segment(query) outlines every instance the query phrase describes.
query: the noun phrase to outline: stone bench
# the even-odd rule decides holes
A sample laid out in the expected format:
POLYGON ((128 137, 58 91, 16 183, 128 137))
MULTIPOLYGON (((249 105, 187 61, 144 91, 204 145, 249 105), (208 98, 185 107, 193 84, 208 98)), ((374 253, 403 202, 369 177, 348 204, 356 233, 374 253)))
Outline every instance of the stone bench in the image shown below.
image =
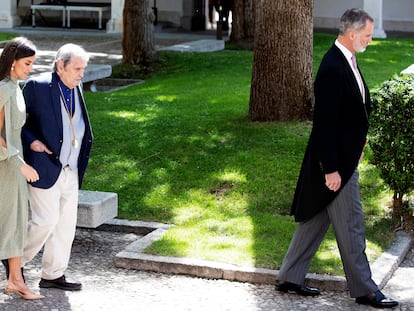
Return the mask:
MULTIPOLYGON (((106 78, 110 77, 112 73, 112 67, 111 65, 99 64, 88 64, 84 72, 84 76, 82 80, 83 84, 85 90, 90 90, 90 86, 96 81, 106 78)), ((23 87, 25 81, 21 80, 19 80, 20 86, 23 87)), ((44 74, 48 74, 48 72, 43 72, 39 73, 34 75, 35 76, 44 74)))
POLYGON ((101 79, 110 77, 112 73, 112 67, 111 65, 99 64, 88 64, 88 66, 86 67, 82 81, 84 85, 85 89, 89 90, 90 86, 93 82, 101 79))
POLYGON ((36 11, 48 10, 51 11, 61 11, 62 13, 62 28, 64 28, 66 24, 66 9, 64 5, 57 5, 53 4, 49 5, 45 4, 33 4, 31 5, 32 19, 32 27, 36 27, 36 11))
POLYGON ((102 23, 103 12, 110 12, 111 10, 111 5, 107 3, 69 3, 66 5, 67 25, 66 23, 67 28, 71 28, 71 11, 92 12, 96 12, 98 15, 98 29, 103 30, 102 23))
POLYGON ((31 4, 32 18, 32 27, 36 27, 36 11, 62 11, 62 28, 71 28, 71 11, 92 12, 96 12, 98 15, 98 29, 101 30, 103 29, 102 25, 102 21, 103 13, 111 11, 111 4, 109 3, 74 2, 69 2, 65 5, 51 4, 31 4))
POLYGON ((116 193, 81 190, 79 192, 78 214, 77 219, 77 226, 80 227, 91 228, 95 228, 112 219, 116 217, 118 212, 118 197, 116 193))
POLYGON ((225 48, 225 44, 223 40, 216 40, 206 39, 204 40, 200 40, 183 43, 170 46, 162 48, 159 49, 165 51, 190 52, 210 52, 223 50, 225 48))

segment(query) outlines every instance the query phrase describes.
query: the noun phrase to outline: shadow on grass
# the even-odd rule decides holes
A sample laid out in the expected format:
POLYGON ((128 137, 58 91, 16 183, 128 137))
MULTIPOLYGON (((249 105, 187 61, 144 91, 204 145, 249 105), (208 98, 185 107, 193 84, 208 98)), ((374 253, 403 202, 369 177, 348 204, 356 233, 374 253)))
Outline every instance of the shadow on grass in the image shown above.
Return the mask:
MULTIPOLYGON (((162 239, 151 246, 147 251, 160 255, 191 257, 256 267, 279 268, 296 225, 288 214, 298 172, 310 128, 308 123, 251 123, 246 119, 250 81, 251 53, 225 52, 198 55, 195 63, 194 57, 182 54, 166 54, 175 58, 174 67, 138 86, 108 94, 86 93, 87 100, 95 137, 95 143, 84 185, 85 189, 116 192, 119 198, 119 217, 177 224, 162 239), (224 70, 224 66, 231 69, 231 76, 224 70)), ((331 233, 327 238, 320 255, 316 256, 314 268, 320 272, 339 272, 337 259, 323 256, 333 247, 334 238, 331 233)), ((378 224, 372 222, 372 242, 380 244, 381 240, 376 231, 378 224)))

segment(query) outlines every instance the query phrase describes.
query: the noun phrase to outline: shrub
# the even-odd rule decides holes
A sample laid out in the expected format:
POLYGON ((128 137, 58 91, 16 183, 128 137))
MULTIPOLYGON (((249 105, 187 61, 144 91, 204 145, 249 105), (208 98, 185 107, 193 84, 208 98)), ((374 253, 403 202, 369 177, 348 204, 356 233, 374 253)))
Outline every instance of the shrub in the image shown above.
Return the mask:
POLYGON ((414 75, 396 76, 395 76, 381 84, 379 88, 374 91, 372 97, 371 130, 370 128, 369 143, 373 153, 372 163, 379 168, 381 177, 393 192, 393 210, 392 215, 394 219, 400 219, 403 215, 405 202, 403 201, 403 197, 409 194, 414 188, 414 160, 413 156, 414 146, 414 75))

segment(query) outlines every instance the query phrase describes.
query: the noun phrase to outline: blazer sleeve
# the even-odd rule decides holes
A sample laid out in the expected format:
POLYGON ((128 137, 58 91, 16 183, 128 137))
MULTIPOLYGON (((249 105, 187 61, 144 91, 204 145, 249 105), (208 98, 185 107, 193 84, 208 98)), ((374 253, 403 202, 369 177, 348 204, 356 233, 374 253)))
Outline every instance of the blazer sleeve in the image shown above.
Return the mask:
POLYGON ((337 65, 325 62, 320 66, 314 86, 315 104, 313 126, 314 137, 313 154, 316 154, 319 160, 321 168, 325 174, 337 171, 338 167, 338 159, 336 143, 336 129, 339 121, 340 105, 341 100, 344 96, 342 87, 344 82, 343 75, 337 65))
POLYGON ((0 89, 0 110, 4 108, 4 119, 0 121, 2 122, 1 133, 0 133, 7 143, 7 147, 0 145, 0 161, 11 159, 14 166, 18 168, 24 164, 22 150, 20 150, 13 145, 13 142, 10 136, 13 127, 19 127, 23 125, 24 119, 20 118, 15 120, 13 124, 12 122, 11 111, 14 104, 15 96, 16 98, 15 92, 11 91, 9 88, 1 86, 0 89))
MULTIPOLYGON (((30 98, 34 100, 35 96, 34 95, 34 86, 33 82, 27 82, 24 87, 22 91, 23 91, 24 97, 26 100, 26 111, 28 116, 30 117, 30 112, 33 106, 32 102, 26 99, 30 98)), ((22 130, 22 141, 24 149, 29 148, 32 142, 37 139, 36 136, 28 126, 24 126, 22 130)))
POLYGON ((313 143, 312 154, 316 156, 319 162, 320 167, 325 174, 334 172, 339 170, 343 163, 344 148, 353 148, 354 144, 352 135, 354 130, 359 129, 362 123, 365 123, 365 115, 362 99, 357 83, 350 67, 342 52, 334 46, 325 56, 318 71, 314 86, 315 102, 313 132, 313 143))

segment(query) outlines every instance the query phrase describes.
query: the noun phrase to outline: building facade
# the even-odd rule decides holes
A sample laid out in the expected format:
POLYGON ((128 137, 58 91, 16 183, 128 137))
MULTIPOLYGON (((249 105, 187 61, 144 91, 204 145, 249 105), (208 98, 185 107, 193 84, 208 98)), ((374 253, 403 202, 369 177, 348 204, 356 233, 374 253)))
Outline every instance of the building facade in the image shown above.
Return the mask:
MULTIPOLYGON (((375 18, 375 37, 385 37, 387 31, 414 32, 414 1, 410 0, 350 0, 346 1, 336 0, 314 0, 314 27, 318 28, 337 29, 338 18, 347 8, 354 7, 358 7, 363 8, 375 18)), ((189 30, 197 30, 209 27, 208 22, 208 0, 152 0, 150 5, 152 6, 157 14, 157 22, 189 30)), ((30 5, 52 0, 1 0, 0 5, 0 28, 12 28, 20 25, 22 20, 30 15, 30 5)), ((111 9, 105 17, 106 24, 104 28, 108 32, 113 33, 122 32, 122 13, 124 0, 88 0, 88 3, 107 3, 111 5, 111 9)), ((86 12, 74 12, 74 16, 82 14, 90 14, 86 12)), ((51 15, 60 13, 51 11, 46 13, 51 15)), ((72 0, 69 2, 83 2, 78 0, 72 0)))

